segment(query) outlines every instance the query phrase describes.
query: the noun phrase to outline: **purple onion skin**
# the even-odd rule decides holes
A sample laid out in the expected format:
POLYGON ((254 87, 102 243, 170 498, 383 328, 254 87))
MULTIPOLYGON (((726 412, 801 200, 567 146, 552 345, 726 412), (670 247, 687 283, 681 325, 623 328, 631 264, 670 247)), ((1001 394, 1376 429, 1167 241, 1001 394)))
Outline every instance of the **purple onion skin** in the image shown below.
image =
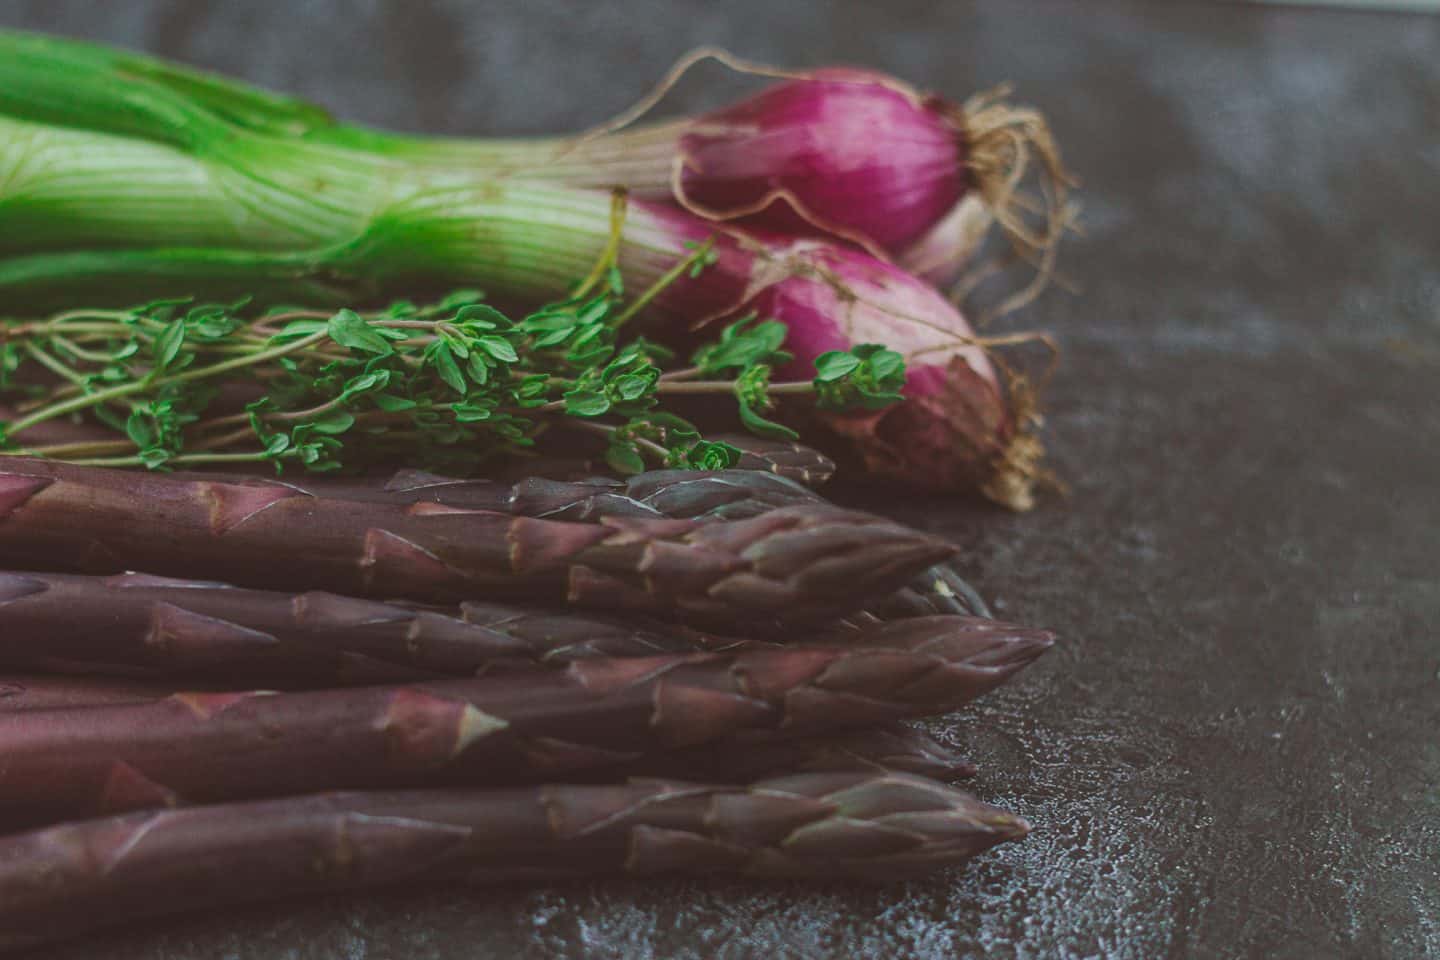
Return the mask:
POLYGON ((813 377, 813 360, 822 353, 865 343, 880 343, 902 354, 907 361, 906 401, 879 411, 850 414, 820 413, 821 425, 848 440, 871 473, 918 487, 951 493, 978 489, 1006 505, 1022 510, 1029 505, 1029 491, 995 483, 998 474, 1007 470, 1016 427, 995 369, 959 310, 932 286, 899 268, 857 249, 815 239, 797 239, 714 226, 670 207, 632 200, 631 217, 643 218, 648 229, 665 233, 676 247, 713 238, 717 261, 694 279, 685 278, 666 291, 660 303, 675 319, 674 340, 689 329, 755 312, 788 324, 787 349, 796 356, 792 364, 776 373, 776 380, 813 377))
POLYGON ((957 206, 969 187, 961 109, 939 98, 924 95, 881 73, 833 67, 783 81, 738 104, 693 119, 679 140, 673 186, 678 203, 710 219, 736 219, 747 227, 795 235, 827 234, 855 242, 868 249, 900 260, 957 206))

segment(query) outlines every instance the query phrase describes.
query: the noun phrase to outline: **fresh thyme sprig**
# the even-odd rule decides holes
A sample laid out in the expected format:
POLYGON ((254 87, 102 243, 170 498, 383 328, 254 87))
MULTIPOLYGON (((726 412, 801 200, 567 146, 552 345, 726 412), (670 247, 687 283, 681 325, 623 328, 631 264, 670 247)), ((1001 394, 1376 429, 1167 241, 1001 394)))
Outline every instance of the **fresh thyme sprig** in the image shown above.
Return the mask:
POLYGON ((673 352, 640 336, 622 338, 625 323, 676 277, 704 269, 714 258, 709 243, 696 245, 660 283, 629 300, 613 263, 600 268, 569 297, 516 319, 485 302, 480 291, 457 291, 435 304, 394 303, 381 311, 324 311, 165 300, 125 310, 76 311, 0 327, 0 393, 22 400, 18 416, 0 426, 3 448, 94 465, 164 468, 217 463, 267 462, 325 472, 398 457, 428 468, 474 470, 490 458, 525 453, 563 427, 602 435, 612 469, 630 474, 655 466, 715 469, 733 465, 739 452, 727 444, 706 441, 694 425, 664 408, 666 398, 685 395, 732 395, 743 426, 761 436, 795 438, 795 431, 774 419, 778 397, 805 396, 824 409, 870 409, 897 401, 905 370, 899 354, 872 344, 821 356, 812 380, 774 383, 772 371, 794 359, 784 349, 784 324, 750 315, 731 323, 678 367, 673 352), (79 416, 113 428, 115 440, 26 447, 22 433, 48 421, 79 416))

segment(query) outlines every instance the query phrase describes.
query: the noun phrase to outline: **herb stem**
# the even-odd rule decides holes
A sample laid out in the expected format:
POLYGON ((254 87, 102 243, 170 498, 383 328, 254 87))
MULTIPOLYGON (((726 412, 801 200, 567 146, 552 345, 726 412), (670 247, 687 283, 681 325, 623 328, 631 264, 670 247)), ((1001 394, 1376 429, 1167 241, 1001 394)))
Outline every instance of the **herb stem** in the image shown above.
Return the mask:
POLYGON ((132 325, 120 322, 74 323, 59 324, 53 319, 33 323, 19 324, 5 329, 5 336, 12 338, 41 334, 54 334, 63 331, 68 334, 92 334, 127 335, 136 331, 132 325))
MULTIPOLYGON (((619 428, 610 425, 584 420, 567 420, 567 425, 609 437, 618 432, 619 428)), ((631 437, 630 439, 640 447, 659 457, 662 463, 670 452, 661 445, 642 437, 631 437)))
POLYGON ((643 449, 647 449, 659 459, 662 464, 669 457, 669 451, 664 447, 659 444, 642 437, 634 437, 634 442, 643 449))
MULTIPOLYGON (((338 397, 304 410, 257 414, 263 422, 294 422, 318 416, 343 406, 345 401, 338 397)), ((217 428, 237 424, 249 424, 250 413, 239 413, 212 419, 197 425, 195 429, 201 432, 209 432, 217 428)), ((229 445, 237 440, 254 436, 253 430, 247 428, 207 440, 198 446, 197 449, 212 449, 229 445)), ((365 415, 361 414, 356 420, 362 419, 365 415)))
POLYGON ((149 390, 161 383, 179 383, 202 379, 248 366, 273 360, 301 350, 328 337, 328 332, 321 331, 305 338, 268 350, 205 367, 186 370, 172 376, 153 379, 149 377, 96 392, 79 396, 38 411, 9 425, 8 431, 13 434, 56 417, 149 390))
POLYGON ((122 322, 131 318, 135 315, 129 310, 103 310, 85 309, 58 313, 51 318, 52 322, 66 323, 72 320, 88 318, 113 320, 122 322))
POLYGON ((618 188, 613 191, 610 213, 610 231, 605 245, 590 273, 571 294, 572 299, 581 299, 603 279, 607 271, 616 261, 622 236, 628 203, 626 190, 618 188))
POLYGON ((370 322, 375 326, 393 329, 413 329, 434 330, 446 325, 441 322, 430 320, 375 320, 370 322))
POLYGON ((691 255, 682 260, 664 274, 649 288, 638 297, 611 322, 612 327, 617 328, 621 327, 643 309, 661 293, 687 271, 709 254, 713 245, 713 236, 696 247, 691 255))
POLYGON ((227 447, 237 442, 256 437, 254 431, 248 427, 210 438, 196 445, 195 450, 207 451, 227 447))
POLYGON ((267 422, 274 421, 291 422, 321 415, 343 406, 346 400, 342 397, 337 397, 308 409, 262 415, 261 419, 267 422))
POLYGON ((329 337, 328 331, 320 331, 305 338, 268 350, 201 368, 193 368, 163 379, 169 382, 185 382, 202 379, 248 366, 266 362, 300 351, 329 337))
POLYGON ((128 440, 98 441, 81 441, 28 448, 17 452, 21 455, 43 457, 63 457, 121 451, 134 449, 135 445, 128 440))
MULTIPOLYGON (((272 458, 264 452, 221 454, 210 453, 184 454, 172 457, 165 461, 166 465, 176 465, 180 466, 206 464, 263 462, 272 458)), ((120 467, 141 466, 145 464, 139 456, 130 457, 107 457, 69 460, 71 463, 83 466, 108 467, 120 467)))
MULTIPOLYGON (((735 381, 691 381, 685 382, 667 381, 662 377, 656 386, 657 392, 676 395, 693 394, 717 394, 734 392, 735 381)), ((766 393, 799 395, 813 393, 815 389, 814 383, 803 381, 770 384, 766 389, 766 393)))
POLYGON ((68 338, 57 333, 51 336, 51 342, 74 357, 93 363, 107 364, 112 361, 112 356, 82 347, 68 338))
MULTIPOLYGON (((57 358, 53 356, 34 343, 26 341, 23 347, 32 358, 51 371, 82 390, 86 379, 57 358)), ((12 430, 22 429, 18 426, 12 426, 12 430)))
POLYGON ((197 424, 191 429, 204 433, 222 427, 249 422, 249 413, 239 413, 215 418, 197 424))
POLYGON ((263 317, 251 325, 251 329, 267 339, 273 336, 279 332, 279 328, 271 325, 287 323, 294 320, 305 319, 325 319, 332 315, 324 311, 302 310, 295 310, 263 317))

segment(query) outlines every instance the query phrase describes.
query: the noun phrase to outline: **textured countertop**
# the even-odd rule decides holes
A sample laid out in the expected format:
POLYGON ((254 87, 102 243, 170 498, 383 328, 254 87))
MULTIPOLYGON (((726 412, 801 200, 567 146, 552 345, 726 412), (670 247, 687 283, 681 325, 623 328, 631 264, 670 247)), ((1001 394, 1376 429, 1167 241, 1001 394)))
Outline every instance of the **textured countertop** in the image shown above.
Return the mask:
MULTIPOLYGON (((1022 517, 951 501, 855 499, 958 539, 975 582, 1011 616, 1061 630, 1064 644, 1019 683, 935 727, 981 763, 975 791, 1034 820, 1036 833, 962 870, 894 888, 613 883, 547 888, 421 890, 263 907, 149 925, 35 954, 45 960, 599 958, 893 958, 1440 957, 1440 189, 1440 18, 1204 4, 852 2, 530 3, 140 0, 0 2, 0 23, 103 39, 166 54, 318 99, 350 118, 415 130, 512 134, 570 130, 602 119, 635 99, 681 51, 704 42, 796 67, 840 60, 876 66, 956 98, 1006 79, 1049 114, 1085 189, 1086 235, 1063 258, 1079 294, 1052 293, 1020 320, 1060 336, 1065 363, 1048 396, 1050 450, 1072 493, 1022 517)), ((701 81, 679 91, 677 108, 720 102, 701 81)))

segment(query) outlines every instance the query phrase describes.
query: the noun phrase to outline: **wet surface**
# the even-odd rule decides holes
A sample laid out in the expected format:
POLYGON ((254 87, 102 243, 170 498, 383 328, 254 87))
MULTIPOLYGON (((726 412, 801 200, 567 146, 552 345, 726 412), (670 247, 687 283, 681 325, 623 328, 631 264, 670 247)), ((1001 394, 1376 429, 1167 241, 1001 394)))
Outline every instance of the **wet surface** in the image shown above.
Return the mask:
MULTIPOLYGON (((609 5, 326 2, 46 2, 0 2, 0 23, 45 27, 156 50, 317 98, 352 118, 413 130, 521 133, 576 129, 625 106, 682 50, 705 41, 794 66, 842 59, 880 67, 956 97, 1006 79, 1049 113, 1085 186, 1087 236, 1066 252, 1080 295, 1051 294, 1022 320, 1060 335, 1065 363, 1048 396, 1050 448, 1072 494, 1023 517, 945 501, 858 501, 952 536, 966 546, 968 570, 1005 615, 1059 629, 1065 642, 1016 686, 932 727, 981 763, 975 791, 1034 820, 1037 832, 963 870, 894 888, 613 883, 536 889, 428 890, 263 907, 155 924, 36 954, 49 960, 557 957, 916 957, 921 958, 1440 957, 1440 204, 1440 19, 1194 4, 946 3, 836 4, 826 20, 821 2, 609 5)), ((719 102, 691 83, 676 106, 719 102)))

